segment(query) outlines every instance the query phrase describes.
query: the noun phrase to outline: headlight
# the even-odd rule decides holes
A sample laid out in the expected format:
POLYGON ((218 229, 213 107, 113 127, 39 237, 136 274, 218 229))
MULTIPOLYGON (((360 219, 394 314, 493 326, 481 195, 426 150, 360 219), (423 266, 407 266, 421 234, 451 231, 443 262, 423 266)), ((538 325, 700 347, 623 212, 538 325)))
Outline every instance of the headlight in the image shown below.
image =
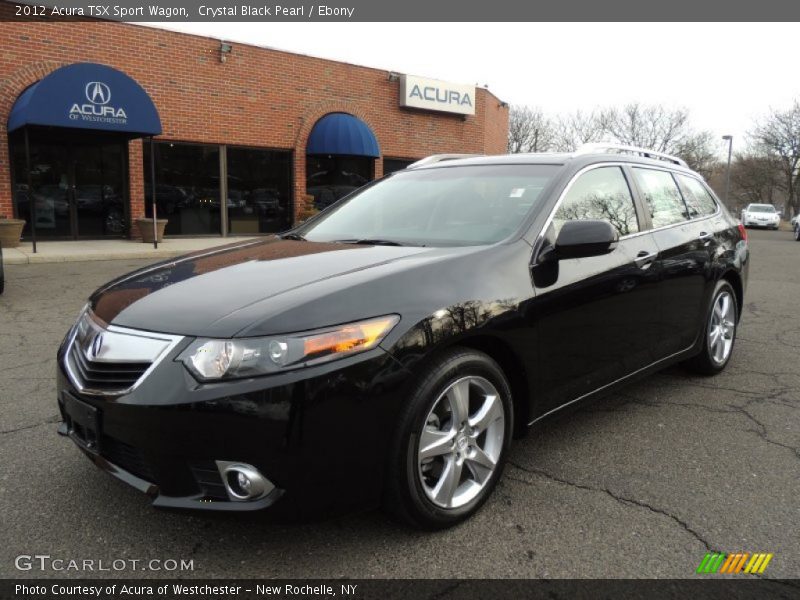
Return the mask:
POLYGON ((400 320, 398 314, 381 317, 309 332, 261 338, 248 338, 219 340, 211 339, 197 339, 178 358, 200 380, 213 380, 249 377, 263 375, 333 360, 366 351, 377 346, 400 320))

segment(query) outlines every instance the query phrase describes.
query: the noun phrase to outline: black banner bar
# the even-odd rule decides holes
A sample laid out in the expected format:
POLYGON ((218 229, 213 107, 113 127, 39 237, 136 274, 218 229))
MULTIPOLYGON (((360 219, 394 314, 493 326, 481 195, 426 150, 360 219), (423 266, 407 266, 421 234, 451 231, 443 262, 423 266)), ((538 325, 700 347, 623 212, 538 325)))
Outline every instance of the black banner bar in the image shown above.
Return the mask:
MULTIPOLYGON (((800 3, 783 0, 763 0, 756 2, 713 0, 672 0, 668 2, 644 2, 640 0, 573 0, 565 2, 505 0, 441 0, 434 2, 427 0, 404 0, 400 2, 379 2, 375 0, 326 0, 321 4, 298 0, 60 0, 26 1, 22 3, 10 3, 12 11, 2 11, 1 20, 46 20, 54 18, 103 19, 136 22, 390 22, 486 22, 522 21, 539 22, 555 21, 632 22, 636 21, 731 22, 754 21, 763 22, 800 20, 800 3)), ((598 28, 596 43, 602 44, 603 28, 598 28)), ((652 48, 654 54, 670 52, 668 48, 652 48)), ((676 24, 676 39, 680 38, 679 28, 676 24)))
POLYGON ((4 600, 133 600, 156 599, 220 600, 307 599, 339 598, 348 600, 453 599, 475 600, 508 598, 584 600, 609 599, 711 599, 715 600, 774 599, 792 600, 800 596, 800 581, 741 577, 726 579, 667 580, 371 580, 121 580, 106 579, 14 580, 5 579, 0 582, 0 597, 4 600))

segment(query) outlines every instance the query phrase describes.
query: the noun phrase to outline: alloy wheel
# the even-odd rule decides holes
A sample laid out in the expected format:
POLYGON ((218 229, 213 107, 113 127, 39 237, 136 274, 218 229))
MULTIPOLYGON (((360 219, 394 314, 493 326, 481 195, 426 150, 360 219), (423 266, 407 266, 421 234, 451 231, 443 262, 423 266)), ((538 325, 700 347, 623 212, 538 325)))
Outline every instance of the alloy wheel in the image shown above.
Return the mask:
POLYGON ((708 346, 711 359, 718 365, 724 364, 730 356, 735 334, 735 301, 729 292, 724 291, 717 296, 711 313, 708 331, 708 346))
POLYGON ((483 377, 469 376, 452 382, 437 399, 427 417, 420 435, 417 457, 418 471, 424 492, 430 501, 442 508, 459 508, 469 503, 484 489, 494 473, 503 448, 505 432, 505 414, 501 397, 494 385, 483 377))

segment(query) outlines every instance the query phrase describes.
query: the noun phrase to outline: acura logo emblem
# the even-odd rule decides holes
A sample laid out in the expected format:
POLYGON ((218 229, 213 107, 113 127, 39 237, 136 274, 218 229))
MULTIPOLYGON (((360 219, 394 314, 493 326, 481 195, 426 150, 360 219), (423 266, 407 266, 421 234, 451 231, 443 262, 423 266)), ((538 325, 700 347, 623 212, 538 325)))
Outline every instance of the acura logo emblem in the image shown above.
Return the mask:
POLYGON ((89 350, 91 358, 97 358, 101 351, 103 343, 103 334, 99 332, 93 339, 89 350))
POLYGON ((94 104, 101 105, 107 104, 111 98, 111 94, 109 86, 102 82, 97 81, 93 82, 90 82, 86 85, 85 94, 88 101, 94 104))

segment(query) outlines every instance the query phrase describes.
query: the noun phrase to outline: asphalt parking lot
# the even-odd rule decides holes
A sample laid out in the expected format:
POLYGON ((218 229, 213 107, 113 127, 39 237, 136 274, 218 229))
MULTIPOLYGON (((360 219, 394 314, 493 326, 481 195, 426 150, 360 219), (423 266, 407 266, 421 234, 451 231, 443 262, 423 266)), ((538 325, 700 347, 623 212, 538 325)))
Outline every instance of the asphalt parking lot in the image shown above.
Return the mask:
POLYGON ((152 509, 145 496, 99 471, 67 440, 58 436, 54 378, 56 348, 92 289, 113 277, 147 263, 143 260, 8 266, 6 292, 0 299, 0 480, 0 577, 111 576, 390 578, 512 577, 519 578, 608 577, 691 577, 707 550, 775 553, 765 577, 800 577, 800 318, 800 246, 789 232, 751 231, 752 262, 744 312, 734 355, 726 371, 715 378, 694 378, 678 367, 655 375, 516 442, 503 480, 491 500, 474 519, 452 530, 432 534, 408 530, 376 512, 301 524, 276 523, 255 515, 237 516, 166 512, 152 509), (139 571, 86 572, 18 571, 14 557, 36 553, 69 560, 163 559, 194 560, 192 572, 139 571))

